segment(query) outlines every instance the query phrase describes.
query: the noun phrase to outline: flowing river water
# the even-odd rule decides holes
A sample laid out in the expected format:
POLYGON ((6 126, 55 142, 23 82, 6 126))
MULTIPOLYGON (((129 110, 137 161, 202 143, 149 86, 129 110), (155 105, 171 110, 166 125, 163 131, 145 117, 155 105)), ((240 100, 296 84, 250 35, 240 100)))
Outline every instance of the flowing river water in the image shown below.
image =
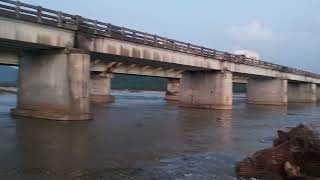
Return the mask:
POLYGON ((21 180, 57 180, 64 179, 89 180, 120 179, 129 180, 133 179, 142 180, 183 180, 206 180, 217 179, 222 180, 235 179, 234 166, 236 162, 260 149, 271 146, 275 133, 277 129, 291 127, 301 123, 310 124, 315 128, 319 127, 320 111, 320 105, 291 105, 287 107, 275 106, 255 106, 245 104, 245 95, 235 95, 233 111, 185 108, 181 107, 176 103, 163 100, 164 92, 135 92, 115 91, 116 102, 108 105, 92 105, 94 119, 90 121, 67 122, 11 117, 8 111, 16 105, 16 96, 11 94, 0 94, 0 179, 21 180))

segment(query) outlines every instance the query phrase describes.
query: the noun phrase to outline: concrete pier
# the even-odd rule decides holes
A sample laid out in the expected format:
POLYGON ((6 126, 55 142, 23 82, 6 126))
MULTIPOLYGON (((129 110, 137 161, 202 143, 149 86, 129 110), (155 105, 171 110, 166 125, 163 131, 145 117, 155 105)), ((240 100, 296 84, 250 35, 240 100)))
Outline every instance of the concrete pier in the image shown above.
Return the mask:
POLYGON ((172 101, 179 101, 180 87, 181 89, 180 84, 180 79, 170 78, 168 78, 167 84, 167 88, 166 93, 165 100, 172 101))
POLYGON ((75 49, 70 50, 60 50, 42 51, 31 53, 27 53, 25 52, 19 60, 20 67, 19 70, 19 77, 17 103, 17 107, 11 111, 13 115, 46 119, 59 120, 86 120, 91 118, 90 112, 89 89, 89 80, 90 74, 89 70, 90 64, 90 56, 86 53, 75 49))
POLYGON ((289 84, 288 82, 288 102, 299 103, 315 103, 317 100, 317 85, 313 83, 294 82, 290 82, 289 84))
POLYGON ((91 102, 98 103, 103 103, 114 102, 114 98, 115 97, 111 96, 111 79, 113 78, 113 74, 108 73, 108 74, 101 72, 92 72, 91 75, 90 90, 90 98, 91 102))
POLYGON ((317 102, 320 102, 320 85, 317 84, 316 89, 317 87, 316 94, 317 98, 317 102))
POLYGON ((232 73, 227 71, 228 72, 214 71, 187 71, 182 74, 180 100, 182 106, 191 107, 205 108, 218 109, 232 109, 232 73))
POLYGON ((287 80, 270 78, 266 79, 260 78, 250 78, 248 82, 247 89, 247 102, 252 104, 271 105, 287 105, 288 100, 287 95, 287 80))

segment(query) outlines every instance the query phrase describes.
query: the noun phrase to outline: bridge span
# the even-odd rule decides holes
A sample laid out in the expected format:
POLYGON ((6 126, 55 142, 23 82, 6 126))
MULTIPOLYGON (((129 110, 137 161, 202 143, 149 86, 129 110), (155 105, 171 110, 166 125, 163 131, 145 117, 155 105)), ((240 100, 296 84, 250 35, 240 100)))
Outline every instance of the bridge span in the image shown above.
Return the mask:
POLYGON ((167 99, 178 100, 182 106, 203 108, 226 109, 232 109, 232 82, 247 83, 247 103, 271 105, 286 105, 290 102, 301 103, 315 103, 320 97, 320 75, 260 60, 248 58, 242 55, 237 55, 208 48, 118 26, 83 17, 11 0, 0 0, 0 64, 19 66, 19 77, 17 107, 11 111, 15 115, 60 120, 81 120, 90 119, 90 101, 106 102, 114 100, 110 96, 110 81, 114 73, 164 77, 169 79, 167 95, 167 99))

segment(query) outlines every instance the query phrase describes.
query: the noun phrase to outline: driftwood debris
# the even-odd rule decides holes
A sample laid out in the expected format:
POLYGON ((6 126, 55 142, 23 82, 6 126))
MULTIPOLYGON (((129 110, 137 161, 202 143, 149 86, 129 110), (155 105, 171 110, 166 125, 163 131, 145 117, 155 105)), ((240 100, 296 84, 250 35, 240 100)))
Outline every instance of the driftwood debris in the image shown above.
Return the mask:
POLYGON ((241 161, 236 166, 236 172, 239 177, 249 178, 254 177, 268 179, 271 175, 275 175, 284 179, 320 179, 320 140, 317 134, 309 128, 303 125, 299 125, 287 132, 279 130, 278 133, 278 138, 274 140, 273 147, 256 152, 252 156, 241 161))

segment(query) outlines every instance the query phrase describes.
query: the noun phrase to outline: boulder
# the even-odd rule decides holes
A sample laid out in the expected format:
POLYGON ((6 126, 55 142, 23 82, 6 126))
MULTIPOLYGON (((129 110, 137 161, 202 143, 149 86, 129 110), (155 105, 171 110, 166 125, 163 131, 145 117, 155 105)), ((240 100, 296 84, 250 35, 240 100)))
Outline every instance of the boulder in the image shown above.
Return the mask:
POLYGON ((283 177, 283 179, 305 179, 310 176, 316 177, 320 177, 320 141, 319 137, 316 133, 306 126, 302 125, 299 125, 287 132, 280 130, 278 132, 278 137, 274 141, 273 147, 267 149, 261 150, 255 153, 251 156, 239 162, 236 166, 236 172, 238 177, 251 178, 251 177, 264 178, 270 176, 271 174, 283 177))

